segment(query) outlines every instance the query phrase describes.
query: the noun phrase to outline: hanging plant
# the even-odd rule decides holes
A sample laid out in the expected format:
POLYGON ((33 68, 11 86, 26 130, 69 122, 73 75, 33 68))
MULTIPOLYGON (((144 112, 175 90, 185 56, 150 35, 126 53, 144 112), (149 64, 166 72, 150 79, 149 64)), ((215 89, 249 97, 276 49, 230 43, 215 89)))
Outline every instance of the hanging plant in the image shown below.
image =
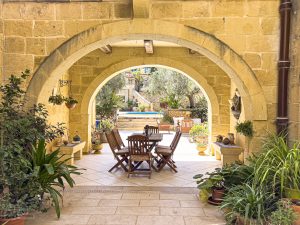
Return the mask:
POLYGON ((241 123, 237 123, 237 125, 235 127, 236 131, 241 134, 245 136, 245 137, 249 137, 249 138, 253 137, 253 132, 254 134, 253 127, 253 123, 251 121, 247 120, 248 121, 245 121, 241 123))
POLYGON ((66 98, 64 99, 65 103, 65 104, 67 107, 67 108, 71 109, 75 108, 75 107, 78 102, 77 100, 71 97, 66 98))
POLYGON ((54 105, 61 105, 64 101, 64 97, 60 94, 56 94, 58 95, 53 95, 49 97, 48 102, 53 104, 54 105))

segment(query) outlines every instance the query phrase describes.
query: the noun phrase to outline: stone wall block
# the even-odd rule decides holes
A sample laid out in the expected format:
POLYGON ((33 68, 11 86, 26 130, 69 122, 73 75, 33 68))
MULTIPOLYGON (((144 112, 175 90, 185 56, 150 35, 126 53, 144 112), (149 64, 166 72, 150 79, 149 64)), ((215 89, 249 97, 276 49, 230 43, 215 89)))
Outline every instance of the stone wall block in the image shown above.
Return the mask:
POLYGON ((267 18, 262 18, 261 24, 262 32, 264 35, 279 34, 280 29, 279 22, 279 18, 277 17, 271 17, 267 18))
POLYGON ((7 36, 11 36, 9 35, 15 36, 19 36, 28 37, 32 36, 33 22, 31 21, 15 20, 5 20, 4 23, 4 34, 7 36))
POLYGON ((102 23, 101 22, 100 20, 90 20, 86 21, 86 20, 84 21, 65 21, 65 35, 70 37, 83 31, 89 29, 89 28, 102 23))
POLYGON ((209 6, 209 2, 205 1, 198 1, 197 3, 193 2, 183 2, 182 5, 182 14, 183 18, 197 18, 206 17, 210 16, 210 10, 208 10, 209 6))
POLYGON ((46 38, 46 54, 48 55, 54 50, 57 48, 68 39, 64 38, 46 38))
POLYGON ((36 37, 44 37, 59 36, 63 36, 64 32, 63 25, 63 21, 36 21, 34 25, 33 31, 33 35, 36 37))
POLYGON ((46 55, 46 42, 45 38, 27 38, 26 41, 26 52, 27 54, 42 55, 46 55))
POLYGON ((260 68, 261 66, 261 58, 259 54, 253 53, 246 53, 243 57, 247 63, 248 63, 251 68, 260 68))
POLYGON ((178 18, 182 17, 182 4, 178 2, 173 3, 169 2, 170 3, 153 3, 152 6, 152 15, 150 14, 152 17, 153 18, 178 18))
POLYGON ((127 18, 132 18, 133 15, 132 10, 132 6, 129 4, 120 4, 116 3, 113 8, 114 10, 114 18, 118 19, 119 17, 120 19, 127 18))
POLYGON ((5 38, 4 47, 4 51, 8 53, 19 53, 23 54, 25 51, 25 38, 21 37, 7 37, 5 38))
POLYGON ((61 20, 82 20, 82 12, 81 3, 67 3, 65 4, 56 4, 56 19, 61 20))
POLYGON ((94 2, 90 3, 87 3, 82 5, 83 14, 83 18, 84 20, 87 19, 108 19, 112 17, 112 7, 113 5, 109 3, 105 3, 101 2, 102 3, 97 2, 98 3, 94 2))

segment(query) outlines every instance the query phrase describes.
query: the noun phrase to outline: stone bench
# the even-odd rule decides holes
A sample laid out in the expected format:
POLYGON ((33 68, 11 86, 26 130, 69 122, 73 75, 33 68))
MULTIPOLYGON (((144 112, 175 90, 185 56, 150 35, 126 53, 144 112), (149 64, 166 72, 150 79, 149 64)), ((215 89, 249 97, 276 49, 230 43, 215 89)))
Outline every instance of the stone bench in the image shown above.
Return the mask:
POLYGON ((62 155, 64 156, 60 159, 63 160, 70 159, 65 163, 68 165, 73 165, 74 163, 74 159, 80 160, 82 157, 82 153, 83 149, 85 146, 86 142, 84 141, 80 143, 70 143, 66 145, 62 144, 64 145, 56 146, 52 147, 52 151, 58 149, 59 147, 60 151, 60 156, 62 155))
POLYGON ((243 150, 240 146, 234 145, 225 145, 222 143, 217 142, 213 142, 212 145, 215 154, 215 158, 222 161, 222 165, 234 163, 234 162, 239 161, 239 157, 243 150))

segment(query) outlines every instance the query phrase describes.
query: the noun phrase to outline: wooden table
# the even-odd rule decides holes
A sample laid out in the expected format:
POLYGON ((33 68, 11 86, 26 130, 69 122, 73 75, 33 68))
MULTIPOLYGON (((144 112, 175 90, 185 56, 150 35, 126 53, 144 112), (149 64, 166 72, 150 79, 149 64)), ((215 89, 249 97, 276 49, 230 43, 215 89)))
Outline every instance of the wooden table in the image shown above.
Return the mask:
MULTIPOLYGON (((159 133, 153 133, 149 135, 148 136, 149 142, 152 144, 150 149, 151 149, 152 151, 153 147, 155 147, 156 143, 157 143, 163 140, 163 134, 159 133)), ((145 136, 145 134, 141 133, 134 133, 131 135, 141 135, 145 136)))
POLYGON ((243 150, 240 146, 234 145, 224 145, 223 143, 215 142, 214 142, 213 141, 212 146, 215 152, 215 158, 222 161, 222 165, 233 163, 237 161, 239 161, 239 156, 243 151, 243 150))
POLYGON ((62 155, 64 156, 60 159, 63 160, 70 159, 66 161, 67 166, 68 165, 73 165, 74 163, 74 159, 80 160, 81 158, 82 160, 82 151, 85 146, 86 142, 84 141, 80 143, 70 143, 66 145, 62 144, 64 145, 56 146, 52 147, 52 151, 58 149, 58 147, 60 152, 60 156, 62 155))

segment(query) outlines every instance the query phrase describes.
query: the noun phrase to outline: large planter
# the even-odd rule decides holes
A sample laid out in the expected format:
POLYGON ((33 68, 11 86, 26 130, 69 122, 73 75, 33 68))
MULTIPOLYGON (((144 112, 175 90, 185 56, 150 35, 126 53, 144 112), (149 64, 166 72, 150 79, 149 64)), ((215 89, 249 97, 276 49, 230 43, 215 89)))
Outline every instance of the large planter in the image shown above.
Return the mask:
POLYGON ((205 153, 204 153, 207 148, 207 146, 197 145, 198 154, 201 155, 205 155, 205 153))
POLYGON ((105 133, 106 132, 100 132, 100 139, 101 143, 108 143, 105 133))
POLYGON ((92 148, 94 151, 95 149, 94 154, 101 154, 101 151, 103 147, 103 144, 93 144, 92 147, 92 148))
POLYGON ((262 223, 258 223, 257 220, 253 219, 244 220, 246 219, 242 216, 238 216, 236 221, 236 225, 258 225, 262 223))
POLYGON ((8 219, 1 219, 0 217, 0 224, 11 225, 24 225, 25 223, 25 216, 21 216, 19 217, 8 219))

